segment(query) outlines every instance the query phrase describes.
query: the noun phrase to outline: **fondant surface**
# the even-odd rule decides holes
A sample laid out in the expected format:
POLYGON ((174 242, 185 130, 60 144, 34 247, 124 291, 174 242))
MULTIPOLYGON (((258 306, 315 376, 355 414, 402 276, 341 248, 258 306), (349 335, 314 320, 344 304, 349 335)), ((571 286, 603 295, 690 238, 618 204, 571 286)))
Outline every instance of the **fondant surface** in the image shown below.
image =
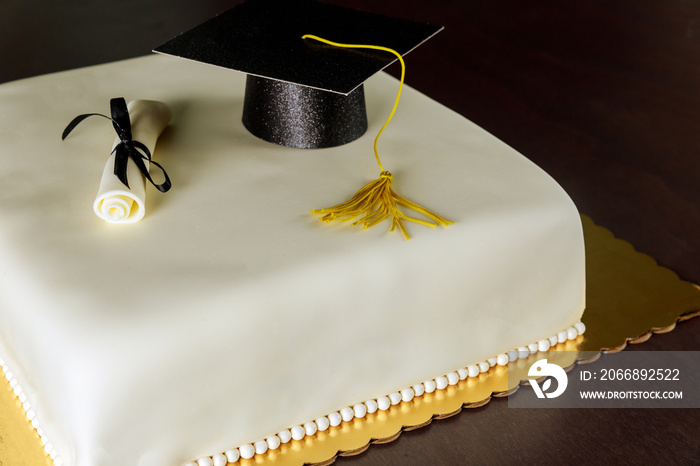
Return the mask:
POLYGON ((308 211, 342 202, 379 173, 372 152, 372 142, 393 104, 398 82, 381 72, 366 84, 369 131, 353 143, 331 149, 303 150, 284 148, 258 140, 247 132, 240 121, 245 75, 156 55, 3 84, 0 94, 0 353, 24 390, 45 432, 65 464, 83 466, 180 464, 270 436, 279 431, 550 336, 579 320, 584 307, 584 247, 579 216, 573 203, 555 181, 528 160, 469 121, 407 87, 396 116, 378 144, 383 165, 394 174, 395 191, 456 223, 448 228, 430 229, 408 223, 410 242, 384 223, 369 229, 320 222, 308 211), (81 130, 61 143, 62 128, 78 113, 107 112, 110 97, 164 101, 173 109, 173 121, 158 141, 154 156, 168 171, 174 187, 165 195, 148 186, 147 214, 140 222, 128 225, 104 223, 92 213, 92 204, 114 136, 111 126, 98 120, 82 122, 81 130))

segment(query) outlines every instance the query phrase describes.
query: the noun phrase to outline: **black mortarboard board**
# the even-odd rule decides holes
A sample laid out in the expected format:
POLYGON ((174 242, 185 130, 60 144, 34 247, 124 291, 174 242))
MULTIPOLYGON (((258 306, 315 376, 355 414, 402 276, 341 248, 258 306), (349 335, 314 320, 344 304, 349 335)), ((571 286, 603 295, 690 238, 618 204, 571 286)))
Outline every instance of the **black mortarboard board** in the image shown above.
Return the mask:
POLYGON ((264 140, 287 146, 305 148, 331 147, 347 143, 361 136, 367 129, 363 82, 397 59, 392 54, 378 51, 341 49, 301 38, 305 34, 313 34, 335 42, 378 45, 390 48, 404 55, 440 31, 442 27, 408 21, 308 0, 248 0, 158 47, 154 51, 248 73, 242 121, 250 132, 264 140))

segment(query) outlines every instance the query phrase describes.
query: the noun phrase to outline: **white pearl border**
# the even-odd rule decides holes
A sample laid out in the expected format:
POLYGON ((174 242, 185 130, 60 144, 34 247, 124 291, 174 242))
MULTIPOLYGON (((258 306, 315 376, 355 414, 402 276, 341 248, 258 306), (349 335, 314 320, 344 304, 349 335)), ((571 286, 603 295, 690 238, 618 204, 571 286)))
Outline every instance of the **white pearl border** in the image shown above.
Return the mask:
MULTIPOLYGON (((203 457, 188 463, 184 466, 224 466, 229 463, 236 463, 240 458, 249 459, 275 449, 293 440, 299 440, 351 420, 355 418, 362 418, 379 410, 384 411, 402 402, 411 402, 414 397, 444 389, 469 377, 476 377, 496 365, 504 366, 521 358, 525 358, 540 351, 545 352, 557 344, 574 339, 585 332, 586 328, 581 321, 574 325, 548 338, 498 355, 485 361, 470 365, 431 380, 405 388, 376 399, 371 399, 350 407, 345 407, 339 411, 280 432, 265 439, 211 456, 203 457)), ((52 460, 55 466, 63 466, 63 462, 58 456, 57 452, 46 436, 24 392, 5 362, 0 357, 0 368, 17 398, 22 404, 26 417, 38 434, 46 453, 52 460)))
POLYGON ((26 395, 4 360, 0 357, 0 367, 4 375, 17 398, 21 403, 27 419, 31 424, 40 438, 45 452, 52 460, 55 466, 63 466, 64 462, 59 458, 57 452, 46 436, 37 418, 35 413, 27 399, 26 395))
POLYGON ((211 457, 204 457, 183 466, 218 466, 227 464, 216 461, 224 456, 231 464, 242 458, 249 459, 268 450, 274 450, 293 439, 300 440, 307 436, 315 435, 317 431, 324 431, 331 427, 356 418, 362 418, 378 410, 385 411, 402 402, 411 402, 414 397, 439 390, 443 390, 469 377, 477 377, 496 365, 504 366, 519 359, 523 359, 538 352, 545 352, 559 343, 575 339, 586 331, 585 323, 580 322, 546 339, 505 352, 487 360, 461 368, 455 371, 400 390, 381 397, 346 407, 310 422, 296 426, 260 441, 242 446, 211 457))

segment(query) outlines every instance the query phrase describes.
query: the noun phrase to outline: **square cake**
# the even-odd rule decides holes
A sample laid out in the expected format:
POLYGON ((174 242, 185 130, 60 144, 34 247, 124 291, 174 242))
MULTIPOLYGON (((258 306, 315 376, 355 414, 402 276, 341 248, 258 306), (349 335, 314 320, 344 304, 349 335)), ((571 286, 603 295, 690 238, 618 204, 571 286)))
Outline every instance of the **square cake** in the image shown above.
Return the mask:
POLYGON ((467 120, 412 89, 405 87, 400 110, 382 139, 383 162, 393 170, 396 188, 455 224, 434 229, 410 224, 411 241, 381 224, 365 231, 349 224, 325 224, 308 211, 338 202, 378 175, 371 153, 372 140, 392 107, 398 81, 382 72, 366 82, 368 133, 348 145, 316 150, 289 149, 261 141, 247 132, 240 121, 245 75, 157 55, 27 79, 0 85, 0 356, 3 368, 57 465, 90 466, 221 464, 267 450, 375 409, 384 409, 424 390, 487 370, 491 362, 507 363, 507 351, 519 348, 546 349, 551 341, 576 337, 585 301, 584 245, 580 217, 572 201, 557 183, 529 160, 467 120), (80 131, 62 143, 61 131, 76 114, 106 111, 110 97, 166 101, 175 116, 157 143, 153 159, 166 166, 174 187, 165 195, 149 187, 147 213, 141 221, 124 226, 105 223, 92 214, 92 203, 115 132, 102 121, 83 122, 80 131))

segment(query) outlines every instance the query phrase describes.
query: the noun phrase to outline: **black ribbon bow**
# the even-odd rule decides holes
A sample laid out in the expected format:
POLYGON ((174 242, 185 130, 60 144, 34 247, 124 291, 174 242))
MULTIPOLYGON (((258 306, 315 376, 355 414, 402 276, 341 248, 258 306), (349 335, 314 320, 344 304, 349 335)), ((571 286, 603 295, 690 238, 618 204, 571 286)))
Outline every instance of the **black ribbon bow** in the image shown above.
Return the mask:
POLYGON ((63 141, 79 123, 91 116, 100 116, 111 120, 121 142, 116 145, 113 151, 115 155, 114 174, 125 186, 129 187, 127 176, 128 159, 131 158, 144 176, 155 188, 164 193, 168 191, 172 185, 166 172, 160 164, 151 160, 151 153, 145 145, 138 141, 132 140, 130 119, 125 99, 121 97, 110 99, 111 117, 97 113, 83 114, 74 118, 65 129, 62 135, 63 141), (161 170, 166 180, 161 184, 156 184, 151 177, 148 169, 143 160, 147 160, 161 170))

